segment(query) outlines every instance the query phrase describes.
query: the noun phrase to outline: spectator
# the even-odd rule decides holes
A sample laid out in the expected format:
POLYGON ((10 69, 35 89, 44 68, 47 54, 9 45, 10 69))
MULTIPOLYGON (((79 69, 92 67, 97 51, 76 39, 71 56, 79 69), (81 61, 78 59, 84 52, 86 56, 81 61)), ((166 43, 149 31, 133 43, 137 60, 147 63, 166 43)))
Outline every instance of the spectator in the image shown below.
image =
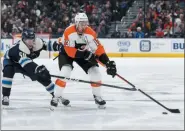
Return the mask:
POLYGON ((121 16, 125 16, 126 15, 127 7, 128 9, 127 1, 123 0, 121 3, 121 16))
POLYGON ((141 30, 141 27, 137 27, 137 31, 135 35, 135 38, 144 38, 144 34, 141 30))
POLYGON ((1 11, 3 12, 7 10, 7 8, 6 4, 2 1, 1 6, 1 11))
POLYGON ((142 8, 139 9, 136 19, 129 28, 130 28, 134 31, 136 27, 140 26, 138 27, 144 28, 145 36, 145 37, 147 36, 148 37, 155 34, 156 37, 163 37, 163 32, 165 36, 165 37, 169 37, 174 36, 173 33, 173 30, 176 34, 177 32, 182 35, 183 31, 182 27, 184 26, 184 19, 183 13, 184 4, 181 4, 183 3, 182 1, 184 0, 175 0, 175 1, 171 3, 171 1, 152 1, 152 3, 151 0, 148 2, 150 2, 146 8, 145 23, 145 29, 144 27, 142 22, 143 22, 144 13, 142 10, 142 8), (177 25, 176 20, 179 21, 183 21, 178 23, 182 23, 177 25), (175 22, 174 24, 173 26, 173 22, 175 22), (180 4, 181 1, 182 3, 180 4), (160 31, 157 30, 159 29, 160 31), (174 11, 174 15, 173 13, 174 11), (174 25, 174 29, 173 27, 174 25), (180 20, 179 19, 180 17, 180 20))
MULTIPOLYGON (((13 0, 15 1, 7 0, 2 0, 2 6, 1 10, 2 14, 1 16, 2 29, 1 27, 2 32, 1 37, 11 36, 12 32, 15 33, 21 33, 22 28, 34 28, 35 31, 44 33, 49 32, 53 34, 59 34, 69 25, 74 23, 74 17, 76 13, 82 11, 87 13, 89 18, 89 23, 92 28, 96 31, 99 37, 106 37, 107 34, 111 25, 111 21, 120 21, 134 0, 105 0, 91 0, 87 2, 83 2, 86 0, 50 0, 46 1, 42 0, 33 1, 27 0, 13 0)), ((131 34, 135 34, 136 30, 136 27, 141 27, 147 36, 148 37, 153 34, 156 36, 156 32, 160 33, 156 29, 160 28, 166 37, 168 37, 168 34, 173 35, 173 33, 180 35, 184 34, 184 0, 174 0, 174 2, 168 1, 156 1, 156 0, 146 6, 147 14, 143 15, 145 14, 141 6, 138 11, 137 18, 133 22, 129 28, 133 31, 131 34), (143 21, 144 17, 146 21, 143 21), (173 24, 171 23, 176 22, 173 24)), ((156 37, 162 37, 160 35, 156 37)), ((130 31, 126 32, 129 34, 130 31)))
POLYGON ((159 38, 163 38, 164 37, 164 33, 161 28, 158 28, 156 31, 156 37, 159 38))
POLYGON ((111 38, 120 38, 121 36, 121 32, 118 30, 117 30, 113 32, 111 36, 111 38))
POLYGON ((127 29, 129 30, 125 33, 125 38, 134 38, 134 34, 131 29, 127 29))
POLYGON ((121 20, 122 15, 121 14, 121 7, 119 1, 116 1, 116 4, 113 10, 113 19, 112 17, 113 21, 117 21, 121 20))
POLYGON ((57 35, 59 37, 61 37, 64 31, 64 30, 61 29, 63 28, 58 28, 56 36, 57 35))

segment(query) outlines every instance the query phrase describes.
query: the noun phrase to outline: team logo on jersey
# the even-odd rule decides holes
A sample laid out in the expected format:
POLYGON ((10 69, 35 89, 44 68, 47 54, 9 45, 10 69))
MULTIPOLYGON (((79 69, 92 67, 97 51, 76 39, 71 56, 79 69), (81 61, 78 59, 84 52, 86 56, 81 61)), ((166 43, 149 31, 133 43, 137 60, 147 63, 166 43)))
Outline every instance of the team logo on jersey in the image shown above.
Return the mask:
POLYGON ((83 51, 87 49, 87 46, 86 45, 82 45, 79 49, 83 51))

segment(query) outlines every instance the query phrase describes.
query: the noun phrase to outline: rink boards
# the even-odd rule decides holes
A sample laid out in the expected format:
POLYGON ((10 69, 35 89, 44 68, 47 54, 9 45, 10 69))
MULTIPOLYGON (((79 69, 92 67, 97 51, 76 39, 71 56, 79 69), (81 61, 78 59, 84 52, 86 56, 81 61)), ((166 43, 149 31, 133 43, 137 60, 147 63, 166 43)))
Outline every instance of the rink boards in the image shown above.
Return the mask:
MULTIPOLYGON (((184 56, 184 39, 163 39, 157 38, 159 39, 99 39, 102 44, 103 44, 106 51, 110 57, 153 57, 176 58, 183 58, 184 56)), ((6 50, 10 48, 13 44, 12 43, 12 39, 1 39, 1 57, 5 52, 6 50)), ((58 55, 58 52, 52 52, 42 51, 40 58, 52 58, 58 55)), ((50 40, 52 41, 56 41, 58 39, 44 39, 46 42, 50 40)))

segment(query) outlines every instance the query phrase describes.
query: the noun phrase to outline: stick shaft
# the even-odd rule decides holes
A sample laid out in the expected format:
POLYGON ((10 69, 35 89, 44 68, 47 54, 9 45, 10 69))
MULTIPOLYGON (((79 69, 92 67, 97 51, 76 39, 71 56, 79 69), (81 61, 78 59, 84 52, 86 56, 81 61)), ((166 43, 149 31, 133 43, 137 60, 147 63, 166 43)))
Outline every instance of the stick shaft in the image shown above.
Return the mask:
MULTIPOLYGON (((118 74, 115 75, 130 85, 135 88, 135 85, 134 85, 130 82, 118 74)), ((101 62, 98 60, 96 61, 103 66, 104 67, 106 66, 101 62)))
POLYGON ((83 80, 71 78, 63 77, 64 76, 51 75, 51 77, 54 77, 68 80, 78 82, 91 84, 95 84, 108 87, 119 89, 122 89, 132 91, 136 91, 136 89, 134 88, 129 88, 120 86, 112 85, 101 83, 94 82, 83 80))
POLYGON ((59 56, 58 54, 53 60, 57 59, 59 56))

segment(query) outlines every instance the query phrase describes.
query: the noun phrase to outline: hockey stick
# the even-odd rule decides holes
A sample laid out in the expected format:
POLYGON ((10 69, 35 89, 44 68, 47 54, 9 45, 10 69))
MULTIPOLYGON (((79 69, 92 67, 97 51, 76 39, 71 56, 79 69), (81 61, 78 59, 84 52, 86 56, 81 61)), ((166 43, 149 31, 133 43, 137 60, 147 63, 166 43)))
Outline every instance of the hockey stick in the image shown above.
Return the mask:
POLYGON ((180 113, 180 110, 178 109, 172 109, 168 108, 153 98, 140 89, 137 90, 139 91, 143 94, 148 97, 155 102, 164 108, 172 113, 180 113))
POLYGON ((54 59, 53 57, 53 61, 59 57, 59 55, 57 55, 54 59))
POLYGON ((68 80, 78 82, 84 83, 95 84, 108 87, 119 89, 122 89, 132 91, 136 91, 136 89, 134 88, 129 88, 118 86, 112 85, 101 83, 94 82, 83 80, 71 78, 63 77, 64 76, 51 75, 51 77, 59 78, 68 80))
MULTIPOLYGON (((180 113, 180 110, 178 109, 172 109, 168 108, 162 104, 158 101, 153 98, 140 89, 135 89, 137 90, 152 100, 164 108, 172 113, 180 113)), ((134 85, 122 77, 118 74, 115 76, 117 76, 133 87, 136 87, 134 85)))
MULTIPOLYGON (((161 106, 167 110, 172 113, 180 113, 180 110, 178 109, 172 109, 168 108, 162 104, 158 101, 153 98, 146 93, 140 89, 136 89, 135 84, 134 86, 131 82, 130 82, 118 74, 116 74, 116 76, 123 80, 128 84, 134 88, 135 88, 135 90, 137 90, 149 98, 153 101, 157 103, 157 104, 161 106)), ((105 65, 98 60, 97 61, 98 63, 105 67, 105 65)))

